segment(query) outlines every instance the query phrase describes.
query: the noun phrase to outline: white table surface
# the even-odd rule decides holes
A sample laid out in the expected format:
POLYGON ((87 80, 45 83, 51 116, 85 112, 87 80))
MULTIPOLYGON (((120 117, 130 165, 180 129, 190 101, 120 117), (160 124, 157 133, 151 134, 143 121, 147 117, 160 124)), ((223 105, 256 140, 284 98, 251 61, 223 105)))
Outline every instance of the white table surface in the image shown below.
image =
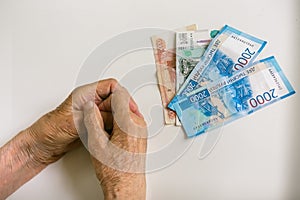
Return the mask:
MULTIPOLYGON (((117 48, 126 45, 126 41, 118 43, 114 42, 115 37, 128 31, 137 32, 146 28, 155 28, 172 29, 194 23, 198 24, 199 28, 218 28, 228 24, 268 41, 267 47, 258 58, 275 55, 296 92, 300 91, 299 83, 300 21, 300 0, 255 0, 249 1, 233 0, 195 1, 197 0, 171 1, 154 0, 150 1, 132 0, 117 1, 107 0, 98 1, 92 0, 54 0, 50 1, 38 0, 17 1, 13 0, 0 0, 0 120, 1 126, 0 145, 4 144, 21 130, 27 127, 42 115, 59 105, 76 85, 85 61, 95 48, 107 41, 113 45, 106 50, 113 53, 117 48)), ((287 200, 300 199, 300 154, 299 93, 224 127, 220 132, 221 138, 209 155, 203 159, 198 158, 207 135, 198 136, 194 140, 186 139, 182 130, 175 127, 164 127, 162 123, 162 114, 159 106, 160 98, 156 87, 152 84, 140 88, 133 94, 149 124, 156 125, 152 131, 148 151, 153 156, 148 162, 147 183, 147 199, 163 200, 167 199, 244 200, 287 200)), ((103 199, 103 195, 93 171, 88 152, 83 147, 73 151, 57 162, 48 167, 7 199, 14 200, 26 200, 41 199, 45 200, 60 199, 66 200, 103 199)), ((118 58, 108 67, 99 65, 99 71, 96 77, 102 78, 110 76, 120 79, 140 66, 154 62, 152 51, 144 49, 131 52, 118 58)), ((135 73, 151 81, 156 81, 153 69, 153 73, 135 73)), ((123 84, 132 84, 127 80, 123 84)))

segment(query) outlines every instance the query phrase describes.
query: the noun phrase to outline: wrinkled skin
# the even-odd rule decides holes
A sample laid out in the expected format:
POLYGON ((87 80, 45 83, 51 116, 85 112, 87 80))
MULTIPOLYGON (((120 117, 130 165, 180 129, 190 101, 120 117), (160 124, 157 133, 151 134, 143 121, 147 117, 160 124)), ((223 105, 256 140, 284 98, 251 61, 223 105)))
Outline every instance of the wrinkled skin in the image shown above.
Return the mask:
MULTIPOLYGON (((98 82, 82 86, 75 89, 63 103, 54 110, 45 115, 32 125, 29 129, 31 136, 37 145, 33 151, 38 162, 46 164, 53 163, 61 157, 67 152, 72 149, 80 143, 78 133, 77 124, 81 123, 80 119, 75 119, 74 116, 82 111, 83 107, 88 101, 92 101, 96 104, 103 116, 105 121, 111 121, 110 106, 110 95, 119 85, 117 81, 113 79, 107 79, 98 82)), ((129 103, 133 113, 139 112, 135 103, 132 99, 129 103)), ((106 129, 110 129, 112 127, 108 127, 112 123, 107 123, 106 129)))
POLYGON ((139 112, 136 104, 126 91, 113 79, 109 79, 76 88, 71 94, 59 107, 43 116, 28 128, 22 131, 0 148, 0 199, 5 199, 11 194, 50 164, 56 161, 82 141, 89 149, 92 156, 95 169, 105 195, 106 199, 145 199, 145 173, 146 131, 146 126, 142 116, 139 112), (84 136, 88 138, 88 141, 84 140, 84 136), (138 153, 142 153, 140 157, 138 153), (86 133, 88 129, 88 136, 86 133))
POLYGON ((142 116, 132 112, 129 107, 130 96, 125 89, 119 88, 112 94, 111 103, 111 108, 113 115, 113 125, 112 133, 108 134, 105 130, 106 121, 102 117, 96 105, 90 102, 84 106, 84 121, 88 134, 88 145, 97 176, 100 181, 106 199, 146 199, 145 162, 147 143, 147 131, 146 124, 142 116))

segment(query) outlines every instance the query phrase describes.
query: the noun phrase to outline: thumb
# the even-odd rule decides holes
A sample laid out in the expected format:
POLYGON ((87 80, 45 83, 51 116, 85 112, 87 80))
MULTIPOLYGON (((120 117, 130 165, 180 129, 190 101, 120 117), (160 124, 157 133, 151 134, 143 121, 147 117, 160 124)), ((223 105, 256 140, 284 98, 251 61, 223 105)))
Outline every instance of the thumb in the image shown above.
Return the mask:
POLYGON ((118 128, 128 135, 139 138, 147 138, 147 133, 146 124, 144 121, 144 119, 137 114, 132 112, 130 108, 130 102, 132 98, 128 92, 125 88, 119 87, 119 88, 115 90, 113 94, 111 96, 111 107, 113 115, 114 123, 114 128, 118 128))
POLYGON ((95 103, 91 101, 90 101, 85 104, 83 108, 84 118, 84 124, 87 130, 88 136, 88 147, 91 154, 92 154, 95 158, 97 154, 101 153, 101 149, 105 148, 109 140, 108 137, 108 133, 104 130, 104 126, 103 119, 99 110, 95 103))

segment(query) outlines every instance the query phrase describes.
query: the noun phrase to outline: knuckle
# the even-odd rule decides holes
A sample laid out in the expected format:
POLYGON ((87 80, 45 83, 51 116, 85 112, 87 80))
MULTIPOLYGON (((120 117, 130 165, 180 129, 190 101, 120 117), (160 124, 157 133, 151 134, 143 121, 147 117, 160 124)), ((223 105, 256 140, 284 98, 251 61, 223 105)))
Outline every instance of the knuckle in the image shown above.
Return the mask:
POLYGON ((115 85, 118 84, 118 80, 114 78, 109 78, 105 80, 109 81, 111 84, 115 85))

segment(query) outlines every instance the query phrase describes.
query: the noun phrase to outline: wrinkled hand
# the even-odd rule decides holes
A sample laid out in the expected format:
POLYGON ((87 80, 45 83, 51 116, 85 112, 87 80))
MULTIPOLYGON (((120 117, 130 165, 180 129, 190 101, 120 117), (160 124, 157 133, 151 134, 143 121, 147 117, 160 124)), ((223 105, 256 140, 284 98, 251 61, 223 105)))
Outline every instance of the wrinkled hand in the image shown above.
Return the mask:
POLYGON ((107 103, 107 111, 111 110, 113 117, 112 127, 113 125, 112 133, 108 134, 104 127, 111 122, 105 120, 99 111, 96 104, 89 102, 84 106, 84 121, 88 134, 88 142, 89 152, 91 152, 93 164, 95 168, 96 174, 100 182, 106 199, 145 199, 146 191, 145 168, 145 162, 147 143, 147 131, 146 124, 142 116, 131 110, 129 104, 131 98, 127 91, 122 87, 118 87, 111 95, 110 102, 107 103))
MULTIPOLYGON (((62 104, 54 110, 46 114, 31 126, 28 130, 30 134, 30 139, 34 140, 35 146, 30 148, 34 156, 39 163, 48 164, 54 162, 79 143, 78 129, 82 120, 82 113, 83 105, 90 101, 94 101, 97 108, 108 122, 112 115, 108 111, 110 100, 110 96, 118 85, 117 81, 113 79, 107 79, 101 81, 76 88, 62 104)), ((138 111, 137 107, 134 102, 130 99, 129 106, 134 114, 138 111)), ((112 129, 108 127, 109 123, 105 129, 112 129)))

